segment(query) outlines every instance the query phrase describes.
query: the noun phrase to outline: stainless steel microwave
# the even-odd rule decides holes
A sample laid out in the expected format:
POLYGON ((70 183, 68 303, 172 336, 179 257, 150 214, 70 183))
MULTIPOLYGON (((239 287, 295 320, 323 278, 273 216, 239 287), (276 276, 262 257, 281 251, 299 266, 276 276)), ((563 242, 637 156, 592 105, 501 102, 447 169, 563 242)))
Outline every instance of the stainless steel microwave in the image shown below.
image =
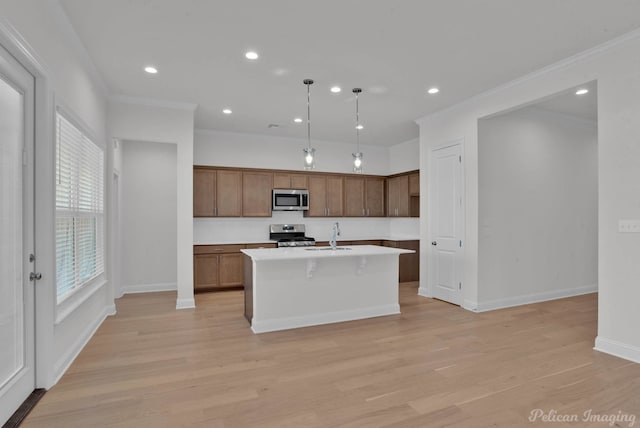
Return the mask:
POLYGON ((304 211, 309 209, 309 195, 308 190, 300 189, 273 189, 272 198, 272 211, 304 211))

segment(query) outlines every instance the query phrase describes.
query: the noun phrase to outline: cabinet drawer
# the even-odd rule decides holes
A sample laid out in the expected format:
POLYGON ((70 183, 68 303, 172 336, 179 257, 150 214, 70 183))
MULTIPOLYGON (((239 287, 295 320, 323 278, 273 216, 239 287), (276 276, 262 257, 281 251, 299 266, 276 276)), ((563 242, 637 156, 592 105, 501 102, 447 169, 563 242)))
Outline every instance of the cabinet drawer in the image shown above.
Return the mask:
POLYGON ((252 249, 271 248, 277 248, 277 244, 273 243, 258 243, 256 244, 248 244, 246 245, 246 249, 252 249))
POLYGON ((222 245, 198 245, 194 246, 194 254, 214 254, 235 253, 239 253, 241 249, 245 249, 245 245, 241 244, 224 244, 222 245))

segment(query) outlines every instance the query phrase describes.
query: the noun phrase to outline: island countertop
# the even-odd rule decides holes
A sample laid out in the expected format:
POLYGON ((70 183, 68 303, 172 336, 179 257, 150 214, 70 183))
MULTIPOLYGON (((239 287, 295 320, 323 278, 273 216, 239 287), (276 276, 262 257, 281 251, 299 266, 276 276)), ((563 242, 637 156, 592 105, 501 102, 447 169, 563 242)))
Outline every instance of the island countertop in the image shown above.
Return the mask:
POLYGON ((338 246, 335 250, 330 247, 306 247, 259 249, 243 249, 240 251, 250 257, 254 261, 281 260, 309 259, 366 256, 385 255, 413 253, 416 251, 403 249, 385 247, 373 245, 362 245, 360 246, 338 246))

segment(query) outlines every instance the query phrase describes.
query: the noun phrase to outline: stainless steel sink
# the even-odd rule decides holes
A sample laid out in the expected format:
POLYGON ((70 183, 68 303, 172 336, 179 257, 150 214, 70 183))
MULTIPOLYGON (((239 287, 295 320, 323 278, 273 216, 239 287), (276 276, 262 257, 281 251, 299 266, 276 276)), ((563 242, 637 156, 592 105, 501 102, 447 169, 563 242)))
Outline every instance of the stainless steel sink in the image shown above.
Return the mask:
POLYGON ((305 248, 305 250, 310 251, 325 251, 344 250, 352 250, 352 248, 348 247, 336 247, 335 249, 331 247, 312 247, 308 248, 305 248))

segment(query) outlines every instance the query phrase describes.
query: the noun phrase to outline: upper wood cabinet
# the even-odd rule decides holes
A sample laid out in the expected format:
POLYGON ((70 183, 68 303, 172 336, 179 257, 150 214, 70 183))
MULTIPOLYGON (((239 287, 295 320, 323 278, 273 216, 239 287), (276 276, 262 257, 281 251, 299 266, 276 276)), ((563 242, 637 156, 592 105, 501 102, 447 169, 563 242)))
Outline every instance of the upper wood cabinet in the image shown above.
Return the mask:
POLYGON ((193 176, 193 217, 212 217, 216 215, 216 171, 207 169, 194 169, 193 176))
POLYGON ((347 217, 371 217, 384 216, 384 178, 372 177, 345 177, 344 182, 344 215, 347 217))
POLYGON ((306 175, 300 174, 278 173, 274 173, 273 182, 273 188, 280 189, 308 189, 308 180, 306 175))
POLYGON ((419 196, 420 194, 420 182, 419 173, 413 173, 408 176, 409 182, 409 195, 412 196, 419 196))
POLYGON ((304 212, 304 217, 343 217, 419 217, 420 195, 419 172, 415 171, 395 175, 390 177, 312 172, 305 174, 292 171, 198 166, 194 166, 193 179, 193 217, 272 217, 272 188, 293 189, 308 189, 310 209, 304 212))
POLYGON ((387 194, 388 196, 388 207, 387 212, 389 217, 409 217, 409 180, 407 175, 403 175, 390 178, 387 180, 388 186, 387 194))
POLYGON ((217 217, 239 217, 242 213, 242 172, 231 170, 217 170, 216 187, 217 217))
POLYGON ((313 175, 308 177, 309 203, 309 210, 305 212, 305 215, 311 217, 340 217, 344 215, 343 203, 344 181, 342 176, 325 175, 313 175))
POLYGON ((242 213, 242 172, 231 170, 199 169, 194 169, 193 176, 193 217, 239 217, 242 213))
POLYGON ((242 215, 246 217, 271 217, 273 181, 274 177, 272 173, 262 172, 251 172, 243 171, 242 188, 242 215))

